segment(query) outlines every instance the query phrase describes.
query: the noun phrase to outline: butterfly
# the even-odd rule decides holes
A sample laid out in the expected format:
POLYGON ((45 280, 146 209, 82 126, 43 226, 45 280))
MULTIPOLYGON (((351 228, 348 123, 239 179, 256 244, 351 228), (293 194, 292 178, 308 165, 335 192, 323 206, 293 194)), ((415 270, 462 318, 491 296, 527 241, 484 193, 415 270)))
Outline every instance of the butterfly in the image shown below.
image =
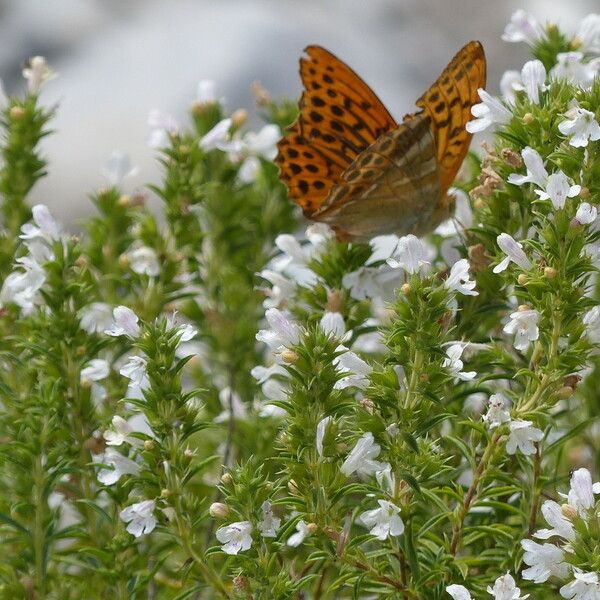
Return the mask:
POLYGON ((479 42, 472 40, 457 53, 437 80, 416 102, 419 111, 405 116, 401 123, 397 123, 369 86, 346 64, 326 49, 312 44, 305 49, 306 57, 300 58, 300 73, 304 89, 299 104, 299 116, 278 144, 278 154, 275 160, 279 167, 281 180, 286 184, 290 198, 300 206, 308 219, 329 224, 341 240, 367 241, 375 236, 394 233, 424 235, 452 215, 454 200, 447 192, 467 152, 472 137, 464 127, 471 117, 471 107, 479 101, 478 89, 485 87, 486 63, 483 48, 479 42))

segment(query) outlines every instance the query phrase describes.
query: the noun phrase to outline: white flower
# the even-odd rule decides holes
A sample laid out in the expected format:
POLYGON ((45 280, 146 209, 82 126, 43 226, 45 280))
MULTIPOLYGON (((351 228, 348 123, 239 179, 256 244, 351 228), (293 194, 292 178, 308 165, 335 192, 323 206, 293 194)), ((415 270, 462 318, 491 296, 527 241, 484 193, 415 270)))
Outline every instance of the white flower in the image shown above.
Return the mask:
POLYGON ((81 381, 97 381, 107 378, 110 372, 110 367, 108 361, 101 359, 93 359, 81 370, 80 377, 81 381))
POLYGON ((560 593, 562 597, 571 600, 600 600, 600 583, 598 573, 594 572, 584 572, 574 566, 573 571, 575 580, 565 585, 560 588, 560 593))
POLYGON ((588 14, 581 22, 575 38, 575 40, 579 42, 579 49, 583 52, 592 53, 596 54, 600 53, 600 14, 588 14))
POLYGON ((48 65, 45 58, 41 56, 34 56, 29 59, 22 71, 22 75, 28 81, 28 89, 31 94, 37 94, 44 82, 54 78, 56 74, 48 65))
POLYGON ((178 122, 169 114, 155 109, 150 111, 148 118, 148 124, 150 131, 148 141, 148 145, 153 148, 161 148, 170 145, 170 136, 177 134, 179 129, 178 122))
POLYGON ((120 369, 119 373, 123 376, 128 378, 135 384, 141 387, 146 379, 146 373, 147 361, 143 358, 139 356, 130 356, 127 363, 120 369))
POLYGON ((477 372, 463 372, 462 369, 464 365, 461 359, 462 354, 465 348, 463 344, 452 344, 446 350, 447 357, 442 361, 442 367, 447 369, 450 375, 454 377, 454 381, 456 382, 460 380, 467 381, 471 380, 476 376, 477 372))
POLYGON ((0 292, 0 302, 3 306, 8 303, 13 303, 19 306, 24 314, 30 314, 33 310, 35 306, 41 303, 41 298, 38 293, 40 289, 44 284, 46 279, 46 274, 43 268, 33 259, 27 256, 19 258, 15 261, 23 270, 14 271, 7 276, 2 285, 0 292))
POLYGON ((128 443, 132 446, 136 447, 141 445, 141 440, 130 435, 136 431, 126 420, 116 414, 112 419, 112 425, 115 431, 109 430, 104 432, 103 436, 108 446, 119 446, 124 443, 128 443))
MULTIPOLYGON (((396 487, 396 481, 395 474, 392 472, 390 463, 383 463, 383 468, 375 472, 376 479, 382 490, 390 494, 394 494, 396 487)), ((388 427, 386 431, 390 428, 388 427)))
POLYGON ((273 124, 265 124, 259 132, 249 132, 245 134, 243 139, 245 146, 245 151, 251 155, 261 157, 267 160, 271 161, 277 156, 277 143, 281 137, 281 131, 277 125, 273 124))
POLYGON ((518 350, 525 351, 531 341, 537 340, 539 336, 539 331, 538 324, 540 316, 537 310, 519 310, 510 314, 510 321, 504 326, 503 331, 508 334, 515 334, 513 346, 518 350))
POLYGON ((277 532, 281 523, 281 519, 275 516, 272 510, 271 503, 268 501, 264 501, 261 506, 263 516, 262 520, 258 522, 258 528, 264 538, 265 537, 273 538, 277 536, 277 532))
POLYGON ((252 544, 252 539, 251 535, 252 529, 252 525, 249 521, 233 522, 229 525, 221 527, 216 530, 216 536, 218 541, 222 543, 221 550, 230 555, 236 555, 241 551, 248 550, 252 544))
POLYGON ((502 233, 496 237, 499 248, 507 255, 493 270, 494 273, 499 273, 505 270, 511 261, 513 262, 523 269, 526 270, 530 269, 532 265, 522 248, 522 243, 515 241, 513 237, 506 233, 502 233))
POLYGON ((157 254, 152 248, 145 246, 141 246, 128 251, 126 255, 129 261, 130 267, 135 273, 155 277, 160 273, 160 267, 157 254))
POLYGON ((156 526, 157 521, 153 514, 155 507, 155 500, 146 500, 127 507, 120 512, 120 516, 121 520, 128 524, 127 531, 136 537, 139 537, 144 534, 148 534, 152 532, 156 526))
POLYGON ((523 89, 523 85, 520 72, 513 70, 506 70, 501 78, 500 85, 501 93, 506 102, 513 104, 515 102, 516 96, 515 92, 523 89))
POLYGON ((197 329, 192 326, 193 325, 189 324, 183 324, 178 327, 176 332, 179 337, 178 344, 185 343, 191 341, 198 333, 197 329))
POLYGON ((526 175, 521 175, 517 173, 510 174, 508 178, 508 183, 519 186, 528 183, 534 183, 540 187, 545 189, 548 178, 548 173, 546 170, 542 159, 538 152, 530 147, 525 147, 521 153, 526 169, 526 175))
POLYGON ((483 89, 481 88, 477 91, 482 102, 475 104, 471 107, 471 112, 475 119, 470 121, 466 124, 466 130, 470 133, 474 133, 483 131, 495 124, 503 125, 508 123, 512 117, 512 113, 497 99, 493 97, 483 89))
POLYGON ((123 335, 134 338, 138 337, 140 333, 140 326, 137 324, 139 319, 133 311, 127 307, 120 305, 113 310, 113 321, 110 328, 103 332, 109 336, 116 337, 123 335))
POLYGON ((109 486, 115 484, 124 474, 138 474, 140 469, 139 465, 130 459, 124 456, 114 448, 108 448, 102 457, 101 455, 97 460, 111 468, 101 468, 97 476, 99 482, 109 486))
POLYGON ((289 537, 286 543, 289 547, 296 547, 303 543, 303 542, 312 532, 312 528, 304 520, 300 520, 296 525, 296 532, 289 537))
POLYGON ((316 446, 319 457, 322 457, 323 453, 323 441, 328 425, 331 421, 331 417, 327 416, 320 420, 317 426, 316 435, 316 446))
POLYGON ((342 285, 350 291, 350 295, 353 299, 361 301, 370 298, 381 297, 383 292, 381 282, 381 276, 383 272, 380 268, 368 267, 360 267, 359 269, 344 275, 342 281, 342 285))
POLYGON ((229 149, 227 143, 229 139, 229 133, 232 123, 232 118, 227 118, 220 121, 200 139, 199 144, 202 149, 206 151, 217 149, 229 149))
POLYGON ((251 183, 255 181, 260 171, 261 164, 259 159, 253 156, 250 156, 244 160, 240 167, 238 171, 237 177, 240 182, 245 183, 251 183))
POLYGON ((120 186, 125 178, 134 176, 138 173, 139 169, 131 163, 129 156, 125 153, 116 149, 111 154, 104 166, 102 170, 102 174, 108 181, 110 185, 116 187, 120 186))
POLYGON ((289 300, 294 297, 296 290, 296 283, 288 278, 273 270, 265 269, 258 273, 259 276, 271 283, 271 287, 262 289, 267 297, 263 302, 264 309, 281 307, 289 300))
POLYGON ((478 295, 478 292, 474 290, 476 282, 469 279, 469 273, 470 265, 468 259, 459 259, 452 267, 449 275, 444 284, 444 285, 448 290, 457 292, 466 295, 478 295))
POLYGON ((298 344, 300 340, 300 329, 298 325, 287 318, 286 314, 276 308, 271 308, 266 311, 265 315, 268 323, 272 329, 266 330, 260 330, 256 335, 256 339, 265 343, 273 350, 278 351, 284 347, 290 347, 298 344))
POLYGON ((587 147, 589 141, 596 141, 600 139, 600 126, 595 117, 594 113, 578 106, 576 101, 565 114, 568 119, 561 121, 558 125, 559 131, 569 139, 569 144, 574 147, 587 147))
POLYGON ((60 229, 57 223, 51 214, 47 206, 39 204, 32 207, 32 217, 33 223, 27 223, 22 226, 20 238, 24 241, 33 259, 40 263, 53 259, 53 254, 51 247, 53 242, 60 239, 60 229))
POLYGON ((445 588, 447 593, 455 600, 472 600, 472 597, 469 591, 464 586, 460 585, 452 584, 445 588))
POLYGON ((343 352, 332 360, 337 372, 344 376, 334 384, 334 389, 343 389, 354 386, 364 390, 369 384, 368 376, 372 371, 372 367, 353 352, 348 350, 345 346, 340 345, 336 348, 336 352, 343 352))
POLYGON ((216 95, 216 84, 214 80, 204 79, 200 80, 197 86, 197 101, 202 104, 207 104, 214 103, 218 102, 216 95))
POLYGON ((449 196, 454 196, 455 209, 452 218, 442 223, 435 229, 434 233, 446 237, 459 235, 469 228, 473 226, 473 215, 470 204, 468 195, 463 191, 456 188, 451 188, 447 191, 449 196))
POLYGON ((487 423, 490 429, 497 427, 506 422, 510 422, 510 414, 508 409, 510 406, 510 401, 501 394, 494 394, 489 397, 488 408, 487 414, 483 416, 483 420, 487 423))
POLYGON ((528 539, 520 541, 524 551, 523 561, 531 568, 523 570, 522 575, 524 579, 530 580, 536 583, 543 583, 553 576, 563 579, 568 575, 569 569, 568 564, 564 562, 564 554, 563 550, 556 546, 548 543, 540 544, 528 539))
POLYGON ((568 504, 576 508, 581 516, 585 517, 588 511, 595 506, 594 494, 600 494, 600 482, 593 484, 590 472, 584 468, 580 468, 573 472, 570 483, 571 485, 568 497, 568 504))
POLYGON ((502 40, 509 42, 524 42, 532 46, 543 37, 544 33, 543 29, 535 19, 528 15, 523 9, 519 9, 511 15, 511 20, 506 26, 502 35, 502 40))
POLYGON ((232 391, 228 386, 219 391, 219 399, 222 406, 223 410, 218 416, 214 418, 214 423, 220 423, 228 421, 232 418, 242 420, 247 417, 247 412, 246 407, 238 394, 232 391))
POLYGON ((525 63, 522 69, 521 74, 523 89, 532 103, 539 104, 540 102, 539 92, 545 90, 546 70, 543 64, 538 60, 533 60, 525 63))
POLYGON ((515 421, 511 421, 509 425, 510 433, 506 445, 507 452, 512 455, 519 449, 525 455, 529 455, 534 454, 536 450, 532 442, 538 442, 542 439, 544 434, 539 428, 532 427, 532 421, 524 421, 519 420, 515 421))
POLYGON ((429 264, 428 260, 427 249, 424 243, 415 236, 410 234, 400 238, 394 251, 391 257, 386 260, 391 268, 401 268, 411 274, 419 272, 423 266, 429 264))
POLYGON ((539 530, 532 535, 539 539, 548 539, 554 536, 558 536, 566 540, 572 541, 575 537, 575 531, 571 522, 562 514, 561 507, 557 502, 550 500, 546 500, 542 505, 541 511, 546 521, 553 529, 543 529, 539 530))
POLYGON ((593 223, 596 221, 598 214, 597 208, 593 206, 586 202, 582 202, 579 206, 576 213, 575 218, 580 224, 584 225, 593 223))
POLYGON ((384 463, 374 460, 380 453, 380 446, 374 442, 374 438, 372 432, 366 432, 358 441, 341 466, 341 470, 344 475, 349 476, 355 472, 360 475, 371 475, 385 467, 384 463))
POLYGON ((520 596, 520 588, 516 587, 515 581, 511 575, 508 572, 507 574, 499 577, 496 579, 493 589, 490 585, 487 588, 488 593, 494 596, 494 600, 518 600, 528 598, 530 595, 520 596))
POLYGON ((366 511, 359 516, 359 522, 368 528, 371 528, 369 533, 382 541, 387 539, 390 535, 396 537, 401 535, 404 531, 404 524, 399 514, 401 509, 391 502, 384 500, 377 500, 380 508, 366 511))
POLYGON ((556 79, 565 79, 584 88, 589 88, 598 72, 599 64, 595 61, 583 63, 584 54, 581 52, 571 52, 557 53, 557 63, 550 71, 551 76, 556 79))
POLYGON ((113 321, 112 314, 112 309, 110 305, 100 302, 95 302, 82 308, 79 315, 81 328, 88 333, 100 333, 111 327, 113 321))
POLYGON ((346 332, 346 328, 344 319, 341 313, 326 311, 320 321, 320 327, 325 334, 341 338, 346 332))
POLYGON ((544 190, 536 189, 535 192, 542 200, 550 199, 555 210, 564 208, 567 197, 574 198, 581 192, 581 185, 571 185, 563 171, 559 170, 549 176, 544 190))

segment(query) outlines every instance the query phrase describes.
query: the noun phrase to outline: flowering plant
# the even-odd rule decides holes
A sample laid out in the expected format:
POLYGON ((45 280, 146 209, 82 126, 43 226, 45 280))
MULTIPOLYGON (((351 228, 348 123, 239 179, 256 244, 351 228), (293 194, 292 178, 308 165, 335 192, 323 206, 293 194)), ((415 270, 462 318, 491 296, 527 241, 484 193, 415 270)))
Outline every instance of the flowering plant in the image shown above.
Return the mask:
POLYGON ((126 179, 134 170, 124 153, 113 153, 104 170, 107 186, 91 195, 98 214, 86 220, 82 236, 70 236, 44 205, 29 206, 28 194, 47 166, 38 148, 54 112, 40 100, 40 89, 54 74, 41 56, 31 59, 24 71, 27 93, 2 99, 0 238, 2 369, 0 376, 0 538, 6 550, 0 569, 1 598, 266 598, 541 599, 600 600, 599 384, 600 298, 598 290, 600 174, 600 15, 589 15, 573 35, 517 11, 504 31, 504 40, 529 44, 534 59, 502 77, 500 99, 480 89, 468 131, 494 130, 494 145, 484 145, 484 157, 470 156, 453 190, 457 213, 427 238, 381 236, 366 244, 342 242, 324 225, 309 225, 304 236, 272 162, 281 130, 295 119, 294 103, 272 101, 261 86, 253 88, 266 125, 257 132, 247 130, 245 110, 228 113, 212 82, 200 82, 187 128, 157 110, 150 113, 150 140, 163 168, 162 182, 149 188, 162 202, 162 220, 146 207, 146 191, 128 191, 126 179))

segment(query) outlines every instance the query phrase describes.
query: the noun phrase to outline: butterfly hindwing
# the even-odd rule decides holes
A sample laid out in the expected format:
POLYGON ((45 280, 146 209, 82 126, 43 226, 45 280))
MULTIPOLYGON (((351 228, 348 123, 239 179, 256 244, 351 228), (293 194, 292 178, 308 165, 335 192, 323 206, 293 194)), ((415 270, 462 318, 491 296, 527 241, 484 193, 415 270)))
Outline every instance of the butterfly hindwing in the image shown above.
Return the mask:
POLYGON ((486 73, 486 63, 483 48, 479 42, 473 41, 462 48, 454 57, 433 85, 417 100, 416 105, 424 110, 431 121, 431 126, 436 146, 436 152, 441 172, 441 192, 445 192, 453 181, 469 147, 471 136, 465 129, 465 125, 471 118, 471 107, 479 101, 477 89, 485 87, 486 73))
POLYGON ((348 168, 355 158, 373 143, 384 133, 395 127, 396 123, 387 110, 370 88, 355 72, 333 54, 318 46, 308 46, 306 50, 307 57, 300 60, 300 74, 305 88, 300 101, 300 112, 297 120, 278 145, 279 153, 275 161, 280 167, 282 180, 288 185, 290 197, 302 207, 306 216, 310 217, 324 202, 333 186, 341 180, 343 172, 348 168))

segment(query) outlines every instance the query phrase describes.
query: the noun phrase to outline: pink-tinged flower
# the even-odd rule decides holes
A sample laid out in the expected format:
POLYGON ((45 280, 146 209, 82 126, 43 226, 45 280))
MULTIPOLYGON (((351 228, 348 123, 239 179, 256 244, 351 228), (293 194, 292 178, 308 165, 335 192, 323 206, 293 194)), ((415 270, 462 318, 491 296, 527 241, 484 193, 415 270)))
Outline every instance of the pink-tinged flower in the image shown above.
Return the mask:
POLYGON ((514 455, 518 449, 525 455, 531 455, 535 453, 536 449, 534 443, 542 440, 544 434, 540 429, 533 427, 531 421, 511 421, 509 425, 510 433, 506 445, 507 454, 514 455))
POLYGON ((54 78, 58 75, 49 67, 45 58, 41 56, 34 56, 29 59, 22 71, 23 77, 27 80, 28 86, 28 91, 32 94, 37 94, 45 82, 54 78))
POLYGON ((542 188, 545 188, 548 180, 548 173, 545 168, 543 161, 539 153, 530 147, 525 147, 521 153, 526 170, 526 175, 515 173, 510 174, 508 178, 508 183, 520 186, 526 183, 533 183, 542 188))
POLYGON ((560 593, 563 598, 570 600, 596 600, 600 599, 600 582, 598 572, 584 572, 577 567, 573 567, 574 580, 560 588, 560 593))
POLYGON ((522 244, 518 242, 508 234, 502 233, 497 236, 497 242, 499 247, 506 255, 504 259, 493 269, 493 273, 499 273, 506 270, 510 262, 513 262, 526 271, 531 268, 532 264, 523 250, 522 244))
POLYGON ((113 337, 118 337, 122 335, 125 335, 132 338, 137 338, 141 332, 140 327, 138 324, 139 319, 133 311, 127 307, 120 305, 113 310, 113 322, 111 327, 103 332, 106 334, 113 337))
POLYGON ((227 554, 236 555, 241 551, 248 550, 252 544, 252 525, 249 521, 233 522, 226 526, 221 527, 216 530, 216 536, 218 541, 222 543, 221 550, 227 554))
POLYGON ((156 526, 157 521, 154 515, 155 504, 155 500, 146 500, 127 507, 120 512, 120 516, 121 520, 128 524, 126 530, 137 538, 144 534, 148 534, 152 532, 156 526))
POLYGON ((540 529, 532 535, 539 539, 548 539, 555 536, 558 536, 568 541, 573 541, 575 538, 575 531, 573 525, 570 520, 565 517, 562 512, 561 507, 557 502, 550 500, 546 500, 542 505, 541 511, 546 521, 552 528, 550 529, 540 529))
POLYGON ((558 124, 559 131, 569 139, 569 144, 574 147, 587 147, 589 141, 595 141, 600 140, 600 126, 593 112, 582 108, 575 102, 565 114, 567 118, 558 124))
POLYGON ((509 42, 524 42, 531 46, 535 45, 544 35, 543 29, 539 23, 522 9, 519 9, 511 15, 511 20, 506 26, 502 36, 503 40, 509 42))
POLYGON ((573 198, 579 195, 581 189, 581 185, 572 185, 566 176, 563 171, 559 170, 549 176, 544 190, 536 189, 535 192, 542 200, 550 199, 555 210, 564 208, 567 198, 573 198))
POLYGON ((497 393, 490 396, 489 400, 487 413, 483 416, 483 420, 487 423, 490 429, 493 429, 505 423, 510 421, 510 413, 508 409, 510 406, 510 401, 501 394, 497 393))
POLYGON ((378 500, 379 508, 363 512, 359 517, 359 522, 366 527, 370 529, 370 534, 374 536, 379 540, 384 541, 390 536, 398 537, 404 532, 404 524, 400 516, 400 508, 391 502, 384 500, 378 500))
POLYGON ((374 438, 372 432, 367 432, 358 440, 355 446, 345 460, 340 469, 344 475, 349 476, 355 472, 360 475, 371 475, 378 471, 383 469, 385 465, 375 459, 379 454, 381 449, 379 445, 374 442, 374 438))
POLYGON ((470 265, 468 259, 459 259, 452 267, 449 275, 444 284, 445 288, 451 291, 455 291, 462 294, 475 296, 479 293, 474 290, 476 282, 469 279, 469 273, 470 265))
POLYGON ((424 243, 414 235, 410 234, 400 238, 394 251, 391 257, 386 260, 391 268, 401 268, 411 274, 419 272, 423 266, 429 264, 427 249, 424 243))
POLYGON ((475 104, 471 107, 471 112, 475 119, 466 123, 466 130, 470 133, 474 133, 483 131, 496 124, 501 125, 507 124, 512 118, 512 114, 498 99, 493 97, 483 89, 481 88, 477 91, 482 102, 475 104))
POLYGON ((525 539, 520 542, 524 551, 523 560, 530 568, 523 570, 522 575, 524 579, 533 581, 535 583, 541 583, 545 582, 552 576, 563 579, 568 575, 569 569, 569 565, 564 561, 565 557, 563 550, 555 545, 547 543, 539 544, 529 539, 525 539))
POLYGON ((504 326, 503 331, 508 334, 515 334, 514 345, 515 349, 525 351, 531 342, 537 340, 539 336, 539 329, 538 325, 540 314, 535 310, 532 309, 528 310, 519 310, 511 313, 509 322, 504 326))

